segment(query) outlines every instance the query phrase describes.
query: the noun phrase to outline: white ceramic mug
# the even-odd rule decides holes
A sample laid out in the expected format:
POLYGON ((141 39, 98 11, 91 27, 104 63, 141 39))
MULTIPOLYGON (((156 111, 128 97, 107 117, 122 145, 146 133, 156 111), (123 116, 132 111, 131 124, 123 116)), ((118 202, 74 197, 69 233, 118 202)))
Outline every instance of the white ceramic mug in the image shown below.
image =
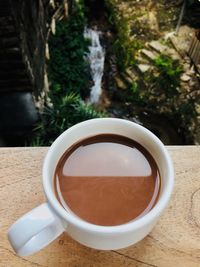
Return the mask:
POLYGON ((58 137, 49 149, 44 161, 43 170, 43 186, 47 202, 30 211, 14 223, 10 228, 8 232, 8 237, 11 244, 16 253, 20 255, 29 255, 38 251, 47 245, 65 231, 74 239, 82 244, 92 248, 105 250, 120 249, 136 243, 142 239, 150 232, 169 201, 173 189, 174 179, 173 165, 169 155, 165 147, 159 139, 147 129, 135 123, 126 120, 111 118, 101 118, 99 119, 94 119, 82 122, 70 128, 58 137), (88 136, 97 135, 104 133, 119 134, 133 139, 144 146, 151 154, 157 163, 161 177, 161 188, 159 198, 155 206, 146 215, 126 224, 115 226, 101 226, 92 224, 76 217, 71 213, 67 212, 61 205, 57 199, 54 192, 54 181, 53 183, 55 169, 59 160, 63 154, 71 145, 88 136))

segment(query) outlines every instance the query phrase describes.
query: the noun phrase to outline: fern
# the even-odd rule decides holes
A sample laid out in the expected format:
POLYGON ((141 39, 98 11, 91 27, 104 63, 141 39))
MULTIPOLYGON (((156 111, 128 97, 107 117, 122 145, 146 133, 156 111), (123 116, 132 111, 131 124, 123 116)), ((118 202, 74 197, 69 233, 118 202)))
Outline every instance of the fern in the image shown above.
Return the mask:
POLYGON ((73 125, 82 121, 90 119, 104 116, 106 114, 94 110, 93 106, 84 102, 80 97, 81 96, 72 93, 60 98, 61 97, 54 98, 54 102, 52 107, 46 107, 41 115, 42 120, 35 130, 35 137, 32 142, 32 145, 49 145, 64 131, 73 125))

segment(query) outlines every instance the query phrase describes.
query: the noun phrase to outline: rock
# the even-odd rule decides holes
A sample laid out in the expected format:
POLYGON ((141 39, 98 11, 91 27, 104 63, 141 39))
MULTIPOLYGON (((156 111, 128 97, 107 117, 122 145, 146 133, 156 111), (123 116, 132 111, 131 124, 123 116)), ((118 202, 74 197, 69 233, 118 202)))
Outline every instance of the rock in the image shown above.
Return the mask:
POLYGON ((141 52, 142 54, 150 60, 153 61, 157 58, 158 55, 155 53, 146 49, 142 49, 141 52))
POLYGON ((191 68, 190 64, 189 64, 184 61, 183 66, 184 73, 185 71, 187 75, 193 75, 194 73, 194 72, 191 68))
POLYGON ((121 74, 124 80, 127 84, 131 84, 132 83, 134 79, 131 78, 128 74, 124 73, 121 74))
POLYGON ((139 64, 138 66, 139 70, 143 73, 149 70, 150 69, 150 65, 146 64, 139 64))
POLYGON ((17 93, 11 92, 13 93, 1 93, 0 98, 0 122, 1 120, 0 129, 1 134, 5 134, 6 133, 15 135, 17 133, 22 133, 29 132, 35 125, 38 121, 39 117, 33 100, 32 94, 28 92, 15 92, 17 93))
POLYGON ((191 77, 184 73, 185 74, 182 74, 180 78, 182 80, 180 81, 187 82, 191 79, 191 77))
POLYGON ((148 47, 149 46, 156 51, 160 53, 162 53, 168 48, 162 44, 158 41, 150 41, 152 42, 148 43, 148 47))
POLYGON ((159 31, 159 26, 157 18, 157 12, 156 14, 155 10, 151 9, 153 10, 151 10, 148 12, 149 26, 150 29, 157 32, 159 31))
POLYGON ((168 32, 164 35, 164 39, 167 40, 175 35, 175 31, 171 31, 173 32, 168 32))
POLYGON ((196 75, 196 74, 193 68, 189 69, 190 68, 187 68, 186 75, 191 76, 191 77, 196 75))
POLYGON ((181 58, 179 54, 175 49, 171 48, 167 48, 165 51, 165 54, 170 56, 173 60, 181 60, 181 58))
POLYGON ((190 79, 188 84, 190 88, 195 87, 193 86, 197 85, 197 82, 194 81, 194 79, 190 79))
POLYGON ((126 69, 125 73, 130 76, 130 77, 133 81, 136 77, 135 73, 130 69, 126 69))
POLYGON ((117 77, 115 77, 115 80, 117 88, 125 90, 126 88, 126 86, 124 82, 121 78, 117 77))
POLYGON ((180 27, 178 35, 174 35, 169 38, 171 42, 174 47, 183 58, 187 53, 190 47, 191 43, 192 36, 194 35, 194 29, 188 26, 184 25, 180 27))
POLYGON ((189 56, 187 54, 184 58, 184 62, 185 62, 190 65, 191 65, 191 60, 189 56))
POLYGON ((144 64, 148 64, 149 63, 148 59, 144 57, 140 54, 136 56, 136 59, 139 63, 144 64))

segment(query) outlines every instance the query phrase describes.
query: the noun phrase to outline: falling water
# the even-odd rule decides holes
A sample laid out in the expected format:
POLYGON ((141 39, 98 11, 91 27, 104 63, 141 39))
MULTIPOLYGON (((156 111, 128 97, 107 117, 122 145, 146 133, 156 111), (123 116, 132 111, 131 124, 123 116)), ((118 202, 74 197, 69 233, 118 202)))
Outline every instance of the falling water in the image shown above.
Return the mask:
POLYGON ((86 28, 84 32, 84 37, 91 40, 91 44, 89 47, 89 52, 87 56, 90 64, 91 73, 94 84, 91 89, 89 102, 94 103, 98 103, 99 100, 101 95, 101 83, 103 74, 104 66, 105 52, 102 46, 101 47, 99 36, 102 33, 93 29, 86 28))

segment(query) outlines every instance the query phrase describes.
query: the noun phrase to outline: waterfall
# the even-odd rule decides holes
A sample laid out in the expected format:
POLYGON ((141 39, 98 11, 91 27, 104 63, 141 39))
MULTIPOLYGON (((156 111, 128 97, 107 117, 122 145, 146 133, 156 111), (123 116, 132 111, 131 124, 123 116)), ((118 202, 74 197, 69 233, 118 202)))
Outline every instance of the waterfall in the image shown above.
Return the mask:
POLYGON ((92 103, 98 103, 98 102, 100 98, 102 89, 101 88, 101 83, 103 74, 104 66, 105 52, 102 46, 101 47, 99 36, 102 33, 93 29, 86 28, 84 32, 84 37, 91 40, 91 44, 89 47, 89 52, 87 55, 88 60, 90 64, 91 74, 94 84, 91 89, 90 93, 90 97, 89 101, 92 103))

